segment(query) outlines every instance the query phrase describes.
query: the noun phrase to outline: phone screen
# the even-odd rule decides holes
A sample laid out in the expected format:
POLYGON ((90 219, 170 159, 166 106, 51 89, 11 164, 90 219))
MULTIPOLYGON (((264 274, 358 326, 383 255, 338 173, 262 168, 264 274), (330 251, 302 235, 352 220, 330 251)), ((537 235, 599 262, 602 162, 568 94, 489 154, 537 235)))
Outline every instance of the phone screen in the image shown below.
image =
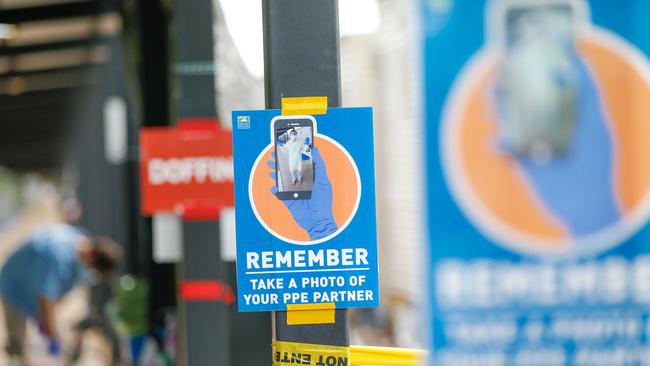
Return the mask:
POLYGON ((299 119, 280 119, 275 121, 273 133, 275 141, 276 165, 276 182, 279 198, 284 200, 297 199, 310 199, 314 178, 314 171, 312 155, 314 130, 313 121, 309 119, 301 118, 299 119))
POLYGON ((535 44, 541 42, 552 42, 562 47, 573 47, 574 39, 574 13, 572 8, 568 5, 553 4, 545 5, 539 5, 531 4, 530 6, 524 5, 515 6, 507 11, 506 18, 506 39, 509 51, 531 43, 535 44))
POLYGON ((507 46, 501 73, 499 101, 502 114, 502 124, 500 132, 502 144, 515 154, 526 155, 539 160, 547 160, 551 157, 565 153, 568 149, 574 127, 579 88, 576 52, 574 42, 573 10, 569 5, 547 5, 515 6, 507 12, 506 25, 507 46))

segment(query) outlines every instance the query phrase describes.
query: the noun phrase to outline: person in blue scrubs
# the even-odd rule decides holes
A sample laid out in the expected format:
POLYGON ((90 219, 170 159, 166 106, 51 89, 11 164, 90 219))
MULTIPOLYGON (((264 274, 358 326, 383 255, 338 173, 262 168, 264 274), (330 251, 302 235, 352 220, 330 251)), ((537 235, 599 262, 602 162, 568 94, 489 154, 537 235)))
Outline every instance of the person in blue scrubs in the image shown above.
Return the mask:
POLYGON ((56 357, 61 356, 61 345, 55 323, 55 305, 76 286, 84 284, 92 275, 103 277, 110 273, 118 264, 121 258, 121 250, 118 244, 107 238, 93 238, 73 226, 62 224, 43 226, 36 231, 16 250, 9 256, 0 272, 0 292, 5 312, 5 323, 7 331, 7 340, 6 351, 13 360, 21 365, 25 362, 23 358, 26 322, 28 318, 37 321, 41 332, 47 337, 50 354, 56 357))

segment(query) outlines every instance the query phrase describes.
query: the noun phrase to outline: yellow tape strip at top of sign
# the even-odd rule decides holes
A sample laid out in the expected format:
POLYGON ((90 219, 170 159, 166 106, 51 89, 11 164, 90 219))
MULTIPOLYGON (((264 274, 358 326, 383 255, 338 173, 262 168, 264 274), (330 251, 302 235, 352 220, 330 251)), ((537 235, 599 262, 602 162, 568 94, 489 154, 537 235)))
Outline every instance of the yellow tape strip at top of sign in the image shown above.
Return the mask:
POLYGON ((273 366, 280 366, 310 365, 319 366, 421 366, 426 365, 427 353, 421 350, 379 347, 357 346, 348 347, 276 341, 273 344, 273 366))
POLYGON ((323 303, 319 304, 287 304, 287 325, 293 325, 318 324, 328 324, 335 323, 335 303, 323 303))
POLYGON ((312 96, 310 97, 292 97, 282 98, 282 115, 304 115, 327 114, 328 99, 327 96, 312 96))

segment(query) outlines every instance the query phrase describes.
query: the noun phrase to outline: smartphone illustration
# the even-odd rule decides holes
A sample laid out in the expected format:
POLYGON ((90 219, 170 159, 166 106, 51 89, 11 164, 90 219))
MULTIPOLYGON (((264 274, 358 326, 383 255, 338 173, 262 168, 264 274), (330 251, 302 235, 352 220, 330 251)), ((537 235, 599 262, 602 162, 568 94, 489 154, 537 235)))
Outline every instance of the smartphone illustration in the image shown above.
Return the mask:
POLYGON ((314 179, 314 165, 312 157, 312 150, 314 146, 315 122, 314 118, 310 116, 280 116, 272 119, 272 138, 275 149, 276 163, 276 175, 277 197, 282 200, 303 200, 311 198, 314 179))
POLYGON ((533 156, 541 154, 550 157, 563 154, 568 148, 574 128, 578 96, 578 86, 577 53, 575 45, 576 16, 570 1, 551 0, 538 2, 533 4, 515 4, 505 8, 505 57, 501 69, 500 86, 501 110, 503 119, 500 133, 502 143, 514 153, 533 156))

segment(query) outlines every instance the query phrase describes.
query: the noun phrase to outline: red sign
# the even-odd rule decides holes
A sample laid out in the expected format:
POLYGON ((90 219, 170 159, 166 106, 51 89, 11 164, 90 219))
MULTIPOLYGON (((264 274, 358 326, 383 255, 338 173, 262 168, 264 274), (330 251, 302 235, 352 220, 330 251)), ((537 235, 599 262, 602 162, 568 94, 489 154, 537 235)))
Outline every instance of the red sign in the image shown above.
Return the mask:
POLYGON ((232 304, 234 300, 234 294, 229 285, 217 280, 204 280, 200 281, 183 281, 180 285, 180 297, 186 301, 221 301, 228 305, 232 304))
POLYGON ((182 215, 185 209, 200 207, 224 208, 234 206, 233 165, 232 154, 232 133, 222 129, 214 119, 195 119, 182 121, 176 128, 143 128, 140 132, 140 160, 141 202, 143 214, 148 215, 165 212, 177 212, 182 215))

